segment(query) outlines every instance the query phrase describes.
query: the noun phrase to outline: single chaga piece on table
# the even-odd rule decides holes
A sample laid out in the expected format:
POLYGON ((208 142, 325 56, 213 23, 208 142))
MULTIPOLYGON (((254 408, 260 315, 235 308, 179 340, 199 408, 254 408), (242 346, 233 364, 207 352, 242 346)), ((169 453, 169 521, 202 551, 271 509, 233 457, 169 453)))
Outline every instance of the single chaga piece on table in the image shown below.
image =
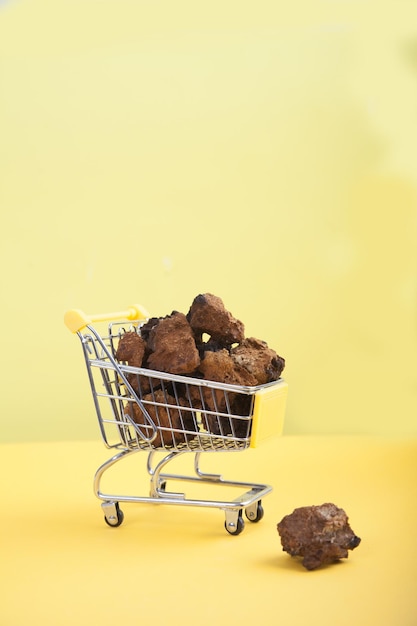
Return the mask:
POLYGON ((292 514, 285 516, 277 526, 283 550, 292 556, 302 557, 302 564, 308 570, 313 570, 324 564, 332 563, 348 556, 348 550, 352 550, 358 546, 361 539, 355 535, 350 526, 345 511, 331 503, 326 503, 319 506, 308 506, 295 509, 292 514))
POLYGON ((244 326, 242 322, 233 317, 231 313, 225 309, 223 302, 219 297, 209 293, 205 293, 195 297, 187 314, 187 318, 194 333, 197 344, 203 343, 203 334, 210 335, 210 342, 218 344, 219 347, 226 347, 236 343, 240 343, 244 338, 244 326))

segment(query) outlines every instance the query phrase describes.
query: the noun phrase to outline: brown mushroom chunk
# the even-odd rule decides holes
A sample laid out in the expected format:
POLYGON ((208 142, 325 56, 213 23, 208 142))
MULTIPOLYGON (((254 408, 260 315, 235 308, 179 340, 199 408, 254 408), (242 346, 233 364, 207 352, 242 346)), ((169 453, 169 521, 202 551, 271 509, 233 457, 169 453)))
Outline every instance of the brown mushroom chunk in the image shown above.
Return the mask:
MULTIPOLYGON (((248 420, 244 418, 249 412, 250 396, 242 398, 242 394, 236 394, 229 390, 207 388, 203 387, 201 391, 204 407, 217 415, 208 413, 203 415, 203 420, 207 428, 211 433, 224 435, 231 434, 237 437, 248 437, 248 420), (218 416, 217 413, 230 413, 240 416, 230 419, 225 416, 218 416), (243 401, 247 398, 246 406, 243 406, 243 401)), ((244 386, 253 386, 257 384, 255 377, 245 369, 235 363, 226 348, 216 352, 208 351, 200 363, 199 370, 203 375, 204 379, 228 384, 244 386)))
POLYGON ((235 363, 245 369, 253 375, 256 380, 256 384, 263 384, 278 380, 285 366, 285 360, 269 347, 266 342, 252 337, 244 340, 237 346, 231 350, 231 356, 235 363))
POLYGON ((144 354, 145 356, 146 345, 144 339, 133 330, 122 335, 119 341, 118 347, 115 355, 118 360, 121 361, 127 362, 128 365, 135 367, 141 367, 143 362, 144 354))
POLYGON ((331 503, 326 503, 319 506, 309 506, 297 508, 290 514, 284 517, 276 526, 280 537, 283 550, 292 556, 301 557, 303 566, 308 570, 314 570, 324 564, 332 563, 348 556, 348 550, 352 550, 358 546, 361 540, 352 530, 349 524, 347 515, 344 510, 331 503))
POLYGON ((231 313, 225 309, 222 299, 209 293, 197 295, 194 299, 187 315, 188 320, 196 338, 196 343, 202 343, 204 333, 209 335, 212 341, 224 347, 241 342, 244 337, 244 326, 242 322, 233 317, 231 313))
POLYGON ((171 315, 161 319, 151 328, 147 342, 147 346, 150 352, 147 362, 148 367, 155 370, 167 372, 174 374, 191 374, 198 366, 200 362, 200 358, 199 353, 195 344, 193 333, 184 313, 174 311, 171 315))
MULTIPOLYGON (((165 391, 159 389, 152 393, 146 394, 142 399, 145 408, 157 429, 157 433, 151 444, 154 448, 175 446, 192 439, 196 436, 191 433, 197 429, 195 420, 191 412, 176 406, 176 400, 165 391)), ((125 412, 138 426, 141 432, 147 437, 151 437, 153 433, 153 429, 139 405, 135 402, 129 402, 125 408, 125 412)))

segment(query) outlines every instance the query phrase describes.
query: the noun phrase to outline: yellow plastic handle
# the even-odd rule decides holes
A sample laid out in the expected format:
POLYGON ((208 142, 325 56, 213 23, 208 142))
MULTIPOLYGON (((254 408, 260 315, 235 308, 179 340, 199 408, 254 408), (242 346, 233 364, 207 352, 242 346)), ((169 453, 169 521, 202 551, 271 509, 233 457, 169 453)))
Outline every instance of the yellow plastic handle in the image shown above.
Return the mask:
POLYGON ((80 331, 88 325, 95 322, 118 320, 138 320, 147 319, 149 316, 145 308, 140 305, 130 305, 127 310, 110 313, 88 315, 78 309, 73 309, 66 312, 64 316, 64 322, 65 324, 71 332, 75 333, 80 331))

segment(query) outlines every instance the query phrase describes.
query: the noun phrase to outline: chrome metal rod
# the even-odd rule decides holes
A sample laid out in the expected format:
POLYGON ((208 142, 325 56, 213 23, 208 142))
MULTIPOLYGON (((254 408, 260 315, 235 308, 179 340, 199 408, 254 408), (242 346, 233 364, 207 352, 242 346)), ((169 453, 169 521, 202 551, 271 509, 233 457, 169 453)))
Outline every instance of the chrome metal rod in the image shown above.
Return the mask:
POLYGON ((100 484, 104 473, 111 467, 116 463, 122 459, 130 455, 137 453, 139 451, 136 449, 123 449, 123 450, 109 459, 98 468, 95 474, 94 479, 94 492, 97 497, 101 498, 100 484))
MULTIPOLYGON (((165 492, 161 488, 162 479, 161 478, 161 470, 170 462, 177 457, 184 453, 184 451, 175 450, 163 457, 155 467, 151 466, 153 455, 152 451, 148 456, 148 465, 147 463, 148 472, 151 476, 150 486, 150 494, 151 498, 161 497, 165 497, 165 492)), ((171 497, 181 499, 185 498, 185 494, 179 493, 170 493, 171 497)))
POLYGON ((201 471, 199 464, 201 455, 201 451, 195 452, 194 465, 194 470, 198 477, 203 479, 206 481, 221 482, 223 477, 219 474, 206 473, 201 471))

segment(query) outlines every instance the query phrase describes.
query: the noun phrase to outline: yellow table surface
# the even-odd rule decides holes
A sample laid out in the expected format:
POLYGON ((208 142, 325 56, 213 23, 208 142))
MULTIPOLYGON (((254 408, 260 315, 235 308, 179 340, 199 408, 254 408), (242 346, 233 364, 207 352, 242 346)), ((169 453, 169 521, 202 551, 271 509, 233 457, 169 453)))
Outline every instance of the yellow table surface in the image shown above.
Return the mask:
MULTIPOLYGON (((417 501, 416 497, 417 441, 350 437, 284 437, 268 441, 257 449, 233 453, 215 453, 202 456, 202 469, 221 473, 225 478, 270 483, 275 489, 263 501, 265 516, 259 524, 246 523, 243 533, 233 538, 224 530, 224 512, 217 509, 147 504, 124 504, 125 521, 118 529, 105 525, 99 501, 92 492, 94 470, 110 456, 100 441, 0 445, 2 486, 0 626, 39 624, 59 625, 168 623, 203 624, 319 624, 323 626, 417 626, 417 501), (354 532, 362 538, 361 544, 344 561, 310 572, 282 551, 276 524, 295 507, 332 502, 345 509, 354 532)), ((141 453, 122 462, 107 482, 120 493, 148 494, 148 477, 145 464, 146 454, 141 453)), ((179 472, 191 466, 193 457, 187 454, 176 461, 179 472)))

